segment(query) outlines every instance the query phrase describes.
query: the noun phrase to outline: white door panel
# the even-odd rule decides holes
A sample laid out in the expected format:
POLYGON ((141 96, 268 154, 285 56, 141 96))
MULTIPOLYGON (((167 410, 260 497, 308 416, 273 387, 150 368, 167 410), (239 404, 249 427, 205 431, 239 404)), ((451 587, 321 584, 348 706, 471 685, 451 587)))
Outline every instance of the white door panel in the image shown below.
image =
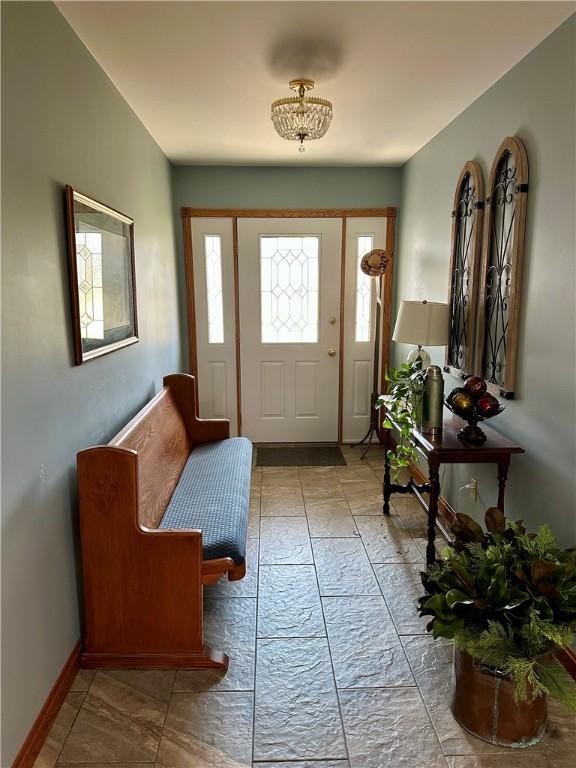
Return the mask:
POLYGON ((243 434, 258 442, 335 442, 338 437, 339 338, 340 269, 342 225, 340 219, 281 219, 242 219, 238 221, 239 283, 243 434))
POLYGON ((199 408, 200 416, 204 418, 228 418, 231 422, 231 435, 237 435, 236 357, 235 301, 233 255, 233 218, 193 218, 191 222, 194 271, 194 287, 196 314, 199 408))
POLYGON ((386 248, 387 218, 347 218, 345 261, 344 353, 343 378, 343 442, 353 442, 361 439, 367 431, 370 423, 370 399, 372 383, 376 298, 378 279, 369 277, 360 271, 359 264, 361 257, 367 252, 375 248, 386 248))

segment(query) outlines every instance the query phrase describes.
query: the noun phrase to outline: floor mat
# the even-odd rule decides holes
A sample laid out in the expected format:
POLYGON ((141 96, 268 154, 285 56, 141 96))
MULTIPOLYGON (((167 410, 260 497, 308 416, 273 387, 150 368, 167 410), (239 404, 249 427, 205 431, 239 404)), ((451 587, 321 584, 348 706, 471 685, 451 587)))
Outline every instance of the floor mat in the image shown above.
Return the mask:
POLYGON ((289 446, 278 445, 274 446, 257 446, 256 451, 256 465, 272 467, 285 466, 346 466, 346 460, 338 446, 315 446, 311 445, 289 446))

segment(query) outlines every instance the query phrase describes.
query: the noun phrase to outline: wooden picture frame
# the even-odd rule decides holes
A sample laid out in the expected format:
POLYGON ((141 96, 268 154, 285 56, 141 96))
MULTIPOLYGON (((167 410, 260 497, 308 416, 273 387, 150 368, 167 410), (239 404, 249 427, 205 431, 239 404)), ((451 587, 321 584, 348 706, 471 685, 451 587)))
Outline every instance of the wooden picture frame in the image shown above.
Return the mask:
POLYGON ((521 140, 516 137, 507 137, 498 148, 490 173, 484 225, 478 318, 476 373, 487 381, 489 390, 495 395, 508 399, 513 399, 516 385, 516 368, 521 297, 528 181, 528 160, 526 150, 521 140))
POLYGON ((138 333, 134 250, 134 222, 130 217, 78 192, 70 186, 65 188, 70 287, 73 333, 74 361, 78 365, 135 343, 139 340, 138 333))
POLYGON ((480 165, 475 161, 467 161, 460 174, 456 185, 452 215, 452 227, 450 273, 448 302, 450 306, 450 331, 449 342, 447 346, 444 370, 456 376, 466 377, 474 372, 474 362, 476 343, 476 332, 478 281, 480 263, 484 204, 484 180, 480 165))

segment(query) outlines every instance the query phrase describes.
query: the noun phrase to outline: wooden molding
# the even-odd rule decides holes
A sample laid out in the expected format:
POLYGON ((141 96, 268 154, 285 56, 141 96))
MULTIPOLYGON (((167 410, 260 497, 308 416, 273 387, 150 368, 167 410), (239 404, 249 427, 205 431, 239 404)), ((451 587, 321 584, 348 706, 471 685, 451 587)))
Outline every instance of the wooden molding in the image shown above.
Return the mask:
POLYGON ((183 239, 185 270, 185 279, 187 310, 188 343, 189 347, 189 357, 188 362, 189 372, 198 380, 197 341, 195 299, 194 273, 191 223, 189 219, 183 218, 182 222, 183 226, 183 239))
POLYGON ((386 235, 386 245, 385 249, 389 258, 389 263, 384 276, 382 301, 381 358, 380 389, 382 394, 387 391, 386 372, 389 363, 392 329, 392 308, 393 292, 394 270, 394 257, 396 214, 395 212, 387 218, 386 235))
POLYGON ((233 270, 234 292, 235 346, 236 374, 236 395, 237 417, 237 432, 240 437, 242 434, 242 415, 241 392, 241 357, 240 334, 240 327, 239 264, 238 241, 238 225, 237 218, 233 218, 233 270))
POLYGON ((321 209, 275 209, 199 208, 181 207, 181 215, 183 219, 195 217, 270 218, 335 218, 358 217, 395 217, 397 213, 396 207, 378 208, 343 208, 321 209))
POLYGON ((80 667, 81 642, 78 640, 60 673, 13 763, 11 768, 31 768, 35 761, 45 741, 47 736, 80 667))
POLYGON ((340 304, 339 355, 339 382, 338 405, 338 443, 341 444, 343 439, 343 409, 344 387, 344 333, 345 311, 346 261, 346 239, 347 235, 346 226, 346 218, 342 218, 341 245, 341 271, 340 304))
POLYGON ((455 366, 454 361, 450 362, 450 344, 446 348, 445 365, 444 370, 456 376, 467 376, 473 374, 475 362, 477 305, 478 301, 478 279, 481 254, 484 199, 484 181, 481 166, 475 161, 467 161, 460 174, 456 185, 452 215, 451 255, 448 291, 448 300, 452 317, 454 300, 453 291, 453 277, 457 264, 459 251, 466 250, 460 243, 459 221, 458 212, 461 205, 461 198, 462 188, 470 177, 475 193, 473 210, 468 217, 472 227, 472 234, 468 249, 468 262, 469 272, 466 314, 467 343, 465 350, 463 363, 461 367, 455 366))

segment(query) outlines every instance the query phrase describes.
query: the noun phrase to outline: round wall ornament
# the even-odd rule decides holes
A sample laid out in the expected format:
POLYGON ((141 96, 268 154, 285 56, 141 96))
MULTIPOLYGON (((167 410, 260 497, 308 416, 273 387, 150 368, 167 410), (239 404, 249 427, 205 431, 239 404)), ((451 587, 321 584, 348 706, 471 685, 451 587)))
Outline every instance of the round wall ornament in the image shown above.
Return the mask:
POLYGON ((362 271, 366 274, 372 277, 378 277, 385 273, 390 260, 390 256, 388 252, 382 249, 374 249, 363 256, 360 266, 362 271))

